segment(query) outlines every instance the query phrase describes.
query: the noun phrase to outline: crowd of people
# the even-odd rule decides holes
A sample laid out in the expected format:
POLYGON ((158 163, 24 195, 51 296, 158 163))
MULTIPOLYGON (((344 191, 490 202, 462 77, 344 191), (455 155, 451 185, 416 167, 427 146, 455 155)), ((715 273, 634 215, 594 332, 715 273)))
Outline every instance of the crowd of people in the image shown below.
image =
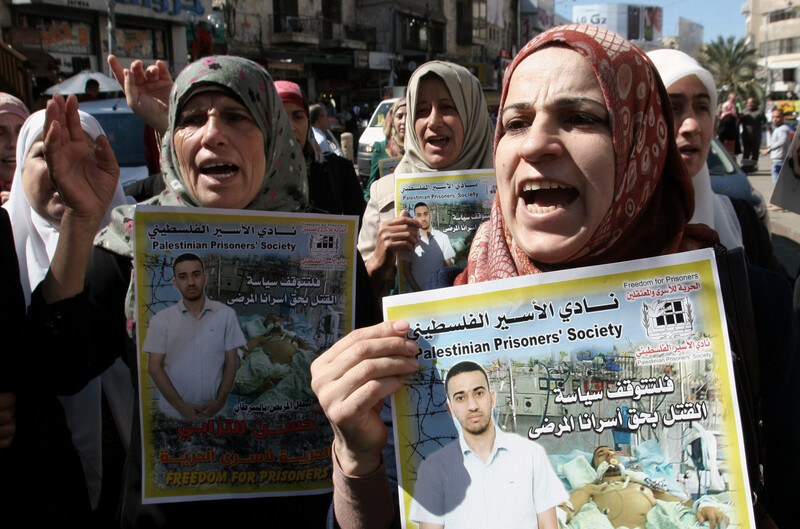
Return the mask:
MULTIPOLYGON (((136 206, 126 204, 118 184, 119 167, 100 126, 78 110, 76 97, 54 96, 45 110, 29 116, 26 107, 10 96, 0 98, 0 134, 19 136, 2 165, 15 165, 12 177, 0 178, 9 198, 0 215, 6 290, 2 309, 20 352, 7 355, 0 381, 0 493, 13 509, 38 519, 98 522, 97 507, 113 488, 101 463, 102 389, 128 456, 110 515, 121 527, 161 527, 230 521, 304 527, 400 527, 388 399, 418 367, 416 342, 408 338, 408 321, 380 321, 380 299, 395 289, 397 259, 434 239, 422 202, 416 215, 395 215, 394 176, 374 177, 365 196, 350 161, 341 157, 326 131, 327 112, 312 105, 297 83, 273 80, 262 66, 240 57, 216 56, 192 63, 173 80, 163 62, 146 67, 138 60, 126 69, 111 55, 108 64, 124 89, 129 106, 161 136, 162 191, 144 204, 176 207, 342 214, 362 217, 356 266, 355 329, 320 355, 311 367, 311 386, 333 429, 332 494, 153 504, 142 502, 142 456, 135 339, 136 314, 132 278, 134 242, 130 228, 136 206), (46 489, 57 492, 47 510, 41 507, 42 475, 53 476, 46 489), (34 389, 22 374, 32 371, 25 357, 36 357, 39 382, 34 389), (55 399, 75 393, 76 404, 55 399)), ((748 205, 713 194, 705 162, 714 128, 717 91, 712 76, 691 58, 675 51, 652 52, 651 57, 615 33, 592 26, 556 27, 536 37, 519 52, 505 74, 496 128, 492 124, 480 83, 466 68, 444 61, 425 62, 411 75, 406 96, 391 108, 378 156, 402 157, 394 174, 494 168, 498 185, 490 216, 474 236, 466 267, 428 276, 428 289, 670 254, 698 248, 744 248, 748 258, 749 295, 755 326, 761 393, 739 393, 740 404, 759 409, 764 443, 746 456, 763 465, 757 507, 760 519, 791 527, 800 464, 788 456, 800 440, 800 417, 798 330, 791 306, 791 290, 763 228, 748 205)), ((458 421, 465 420, 459 393, 473 400, 486 420, 495 397, 482 385, 487 374, 474 366, 447 377, 448 406, 458 421)), ((556 529, 556 508, 568 499, 561 487, 549 486, 525 492, 527 520, 535 526, 556 529)), ((507 442, 488 419, 481 431, 465 429, 464 440, 481 461, 507 442)), ((424 503, 413 510, 422 527, 459 526, 471 518, 446 518, 443 503, 424 503)), ((174 399, 169 402, 183 418, 209 417, 215 410, 174 399)), ((154 372, 170 394, 170 379, 158 370, 168 352, 154 344, 149 351, 154 372)), ((724 517, 698 509, 697 518, 713 527, 724 517)), ((175 284, 192 306, 208 302, 175 284)), ((506 527, 522 523, 507 512, 506 527)), ((204 269, 190 258, 182 268, 204 269)), ((530 460, 542 463, 535 448, 530 460)), ((480 500, 476 489, 465 494, 480 500)))

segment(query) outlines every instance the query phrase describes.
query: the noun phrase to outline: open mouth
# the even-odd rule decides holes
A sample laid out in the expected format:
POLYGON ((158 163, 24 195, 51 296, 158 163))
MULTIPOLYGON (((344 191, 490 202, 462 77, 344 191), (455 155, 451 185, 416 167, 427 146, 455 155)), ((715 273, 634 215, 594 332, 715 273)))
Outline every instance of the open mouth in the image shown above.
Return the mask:
POLYGON ((436 136, 427 139, 427 143, 436 148, 442 149, 449 141, 449 137, 443 136, 436 136))
POLYGON ((238 172, 239 168, 237 165, 224 163, 217 164, 210 164, 202 166, 201 169, 202 174, 218 180, 223 180, 229 178, 238 172))
POLYGON ((523 187, 522 197, 525 202, 528 212, 535 214, 542 214, 551 212, 570 203, 578 196, 578 191, 574 188, 570 186, 553 182, 541 181, 534 182, 526 182, 523 187))
POLYGON ((679 151, 682 156, 690 156, 697 153, 700 150, 696 148, 691 146, 684 146, 679 148, 679 151))
POLYGON ((9 158, 4 158, 0 160, 3 164, 14 166, 16 165, 16 158, 14 157, 7 157, 9 158))

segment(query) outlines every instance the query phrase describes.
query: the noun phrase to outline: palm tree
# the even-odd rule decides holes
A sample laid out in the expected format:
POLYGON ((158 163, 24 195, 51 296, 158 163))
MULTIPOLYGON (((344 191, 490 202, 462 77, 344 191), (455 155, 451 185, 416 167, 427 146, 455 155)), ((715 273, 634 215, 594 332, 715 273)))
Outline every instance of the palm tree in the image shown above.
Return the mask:
POLYGON ((716 41, 706 44, 699 58, 700 63, 712 73, 718 89, 721 102, 730 92, 736 92, 741 101, 750 96, 756 96, 762 92, 756 81, 755 75, 758 68, 756 51, 746 43, 744 37, 737 40, 734 36, 730 36, 725 39, 720 35, 716 41))

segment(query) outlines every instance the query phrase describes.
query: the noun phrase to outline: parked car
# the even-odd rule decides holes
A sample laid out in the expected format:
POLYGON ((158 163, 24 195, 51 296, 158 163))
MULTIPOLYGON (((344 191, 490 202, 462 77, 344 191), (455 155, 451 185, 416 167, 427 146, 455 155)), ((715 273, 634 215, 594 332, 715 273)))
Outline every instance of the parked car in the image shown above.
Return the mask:
POLYGON ((743 199, 751 204, 764 224, 769 230, 769 220, 767 206, 763 196, 751 186, 746 173, 754 172, 757 168, 757 164, 752 160, 743 160, 743 167, 738 164, 735 159, 717 138, 712 138, 707 160, 711 181, 712 190, 716 193, 743 199))
POLYGON ((366 128, 360 136, 358 144, 357 162, 359 177, 363 185, 368 181, 370 174, 370 167, 372 155, 373 145, 376 141, 381 141, 385 139, 383 131, 385 116, 392 106, 399 98, 391 98, 384 100, 378 105, 371 118, 366 128))
POLYGON ((125 99, 107 99, 80 103, 79 108, 95 117, 103 128, 120 166, 120 182, 123 188, 132 183, 150 176, 146 163, 144 137, 145 123, 128 106, 125 99))

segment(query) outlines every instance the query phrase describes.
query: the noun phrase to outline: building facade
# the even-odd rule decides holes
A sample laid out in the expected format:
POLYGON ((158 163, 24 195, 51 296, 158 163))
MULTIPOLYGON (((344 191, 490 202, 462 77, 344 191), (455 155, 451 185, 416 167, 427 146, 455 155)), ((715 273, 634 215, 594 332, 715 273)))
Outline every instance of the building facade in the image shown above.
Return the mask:
POLYGON ((191 59, 211 53, 227 53, 247 57, 264 64, 275 78, 295 81, 305 89, 312 101, 330 97, 339 103, 359 104, 376 101, 394 93, 391 87, 405 86, 414 68, 430 59, 450 60, 468 67, 482 83, 490 103, 498 101, 503 71, 522 43, 555 24, 554 0, 1 0, 0 13, 3 40, 28 58, 30 70, 55 71, 61 79, 85 69, 108 72, 105 62, 111 34, 115 52, 125 66, 137 58, 150 64, 161 58, 177 74, 191 59))
POLYGON ((778 97, 780 92, 796 92, 798 70, 800 66, 800 7, 784 0, 748 0, 741 9, 746 16, 746 37, 751 45, 757 50, 760 66, 764 68, 767 93, 773 99, 798 99, 795 97, 787 98, 783 96, 778 97))
POLYGON ((3 32, 3 40, 28 58, 31 69, 35 71, 42 61, 54 61, 58 77, 67 77, 84 70, 108 71, 105 58, 108 54, 110 27, 113 32, 114 52, 125 66, 135 59, 143 59, 148 65, 159 59, 164 60, 174 72, 180 71, 188 62, 187 39, 187 25, 212 13, 212 0, 5 0, 0 7, 0 26, 3 32))
POLYGON ((305 88, 312 100, 329 97, 341 102, 353 104, 381 99, 392 93, 391 86, 405 86, 414 69, 427 60, 438 59, 456 62, 471 69, 487 91, 499 90, 502 69, 501 58, 510 58, 519 41, 518 18, 518 0, 214 0, 213 6, 225 22, 225 40, 228 53, 246 56, 264 63, 275 78, 293 80, 305 88))

